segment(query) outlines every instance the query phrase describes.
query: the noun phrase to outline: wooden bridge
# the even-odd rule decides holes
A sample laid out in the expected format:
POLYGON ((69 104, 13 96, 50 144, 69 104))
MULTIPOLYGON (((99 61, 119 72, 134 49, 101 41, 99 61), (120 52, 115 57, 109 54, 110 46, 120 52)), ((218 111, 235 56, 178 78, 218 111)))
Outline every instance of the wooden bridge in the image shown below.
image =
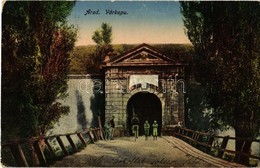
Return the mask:
MULTIPOLYGON (((105 141, 103 138, 102 130, 98 128, 86 130, 87 131, 73 133, 63 134, 45 137, 41 137, 14 141, 2 144, 2 164, 8 166, 21 166, 25 167, 32 166, 83 167, 95 167, 110 166, 121 167, 125 166, 130 167, 135 166, 142 167, 146 166, 149 167, 153 166, 160 167, 170 166, 183 167, 191 166, 208 167, 239 167, 243 166, 230 160, 228 161, 223 159, 230 155, 238 154, 240 156, 245 155, 252 159, 260 160, 260 156, 243 153, 242 151, 234 151, 226 149, 227 144, 229 140, 233 140, 236 138, 227 136, 226 137, 218 136, 207 133, 198 132, 184 128, 177 127, 173 130, 163 130, 169 136, 160 136, 156 142, 151 137, 146 141, 144 137, 139 137, 138 141, 134 141, 133 137, 120 137, 113 140, 105 141), (52 141, 55 140, 60 151, 60 152, 55 151, 57 150, 50 141, 52 141), (218 139, 222 139, 220 145, 215 145, 218 139), (69 145, 65 145, 67 141, 69 145), (9 161, 13 158, 13 162, 9 161)), ((260 144, 260 140, 254 140, 252 141, 260 144)), ((244 143, 247 141, 245 138, 244 143)))

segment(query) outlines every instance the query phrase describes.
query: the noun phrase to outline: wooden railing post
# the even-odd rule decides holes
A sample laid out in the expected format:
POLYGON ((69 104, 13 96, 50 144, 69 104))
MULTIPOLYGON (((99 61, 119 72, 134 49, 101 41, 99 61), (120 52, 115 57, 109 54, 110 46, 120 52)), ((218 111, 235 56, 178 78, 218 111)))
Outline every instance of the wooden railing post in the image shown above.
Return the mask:
POLYGON ((56 155, 53 149, 48 140, 49 139, 45 139, 45 141, 44 141, 47 146, 49 151, 50 151, 51 157, 51 159, 56 160, 56 155))
POLYGON ((191 138, 191 139, 188 140, 190 145, 191 143, 192 145, 194 133, 190 131, 190 133, 189 131, 187 136, 191 138))
POLYGON ((197 144, 196 143, 197 132, 194 131, 192 137, 193 141, 193 145, 197 144))
POLYGON ((95 130, 97 141, 100 140, 99 131, 96 127, 95 130))
POLYGON ((192 137, 191 137, 194 141, 196 133, 194 132, 192 132, 192 137))
POLYGON ((185 130, 183 128, 181 131, 181 136, 184 141, 184 136, 183 138, 185 130))
POLYGON ((77 150, 77 148, 72 139, 70 136, 71 135, 66 135, 66 137, 70 144, 74 152, 78 151, 77 150))
POLYGON ((39 143, 39 140, 37 140, 33 142, 33 146, 37 155, 38 159, 40 163, 40 166, 47 166, 47 163, 44 155, 39 143))
POLYGON ((243 152, 246 141, 243 141, 243 144, 239 153, 239 155, 237 161, 239 163, 241 156, 241 155, 243 152))
MULTIPOLYGON (((228 145, 229 136, 225 136, 223 139, 220 149, 226 149, 227 143, 228 145)), ((220 150, 218 152, 218 157, 221 158, 223 157, 224 151, 220 150)))
MULTIPOLYGON (((214 136, 210 136, 209 140, 208 141, 208 145, 211 146, 212 146, 212 145, 214 141, 214 136)), ((211 147, 208 147, 207 152, 209 153, 211 151, 211 147)))
POLYGON ((94 131, 95 132, 97 141, 100 140, 99 132, 97 128, 95 128, 94 131))
POLYGON ((92 132, 94 136, 94 140, 97 141, 98 141, 98 137, 97 136, 95 128, 94 130, 93 128, 92 132))
POLYGON ((178 137, 182 137, 180 135, 181 129, 182 128, 178 127, 178 137))
POLYGON ((57 136, 56 138, 64 154, 64 155, 68 155, 68 152, 65 147, 60 137, 61 136, 57 136))
POLYGON ((197 146, 199 138, 200 138, 200 134, 197 132, 196 131, 195 140, 194 146, 197 146))
POLYGON ((187 132, 186 130, 185 136, 188 136, 189 134, 188 130, 187 132))
POLYGON ((81 133, 77 133, 77 135, 80 140, 85 147, 87 146, 87 144, 81 133))
POLYGON ((182 129, 182 138, 184 142, 186 140, 184 136, 185 136, 185 131, 186 130, 182 129))
POLYGON ((104 140, 103 129, 99 129, 100 140, 104 140))
POLYGON ((210 133, 200 132, 189 129, 176 126, 175 128, 174 126, 174 133, 177 138, 182 139, 188 140, 188 142, 193 142, 190 144, 196 148, 199 144, 201 148, 198 149, 205 151, 209 153, 211 152, 211 149, 215 149, 217 152, 217 156, 213 156, 222 158, 225 152, 231 153, 236 155, 235 160, 235 162, 238 162, 243 156, 248 157, 254 159, 260 159, 260 157, 256 155, 252 155, 249 151, 245 151, 244 149, 246 145, 249 145, 253 142, 255 142, 260 143, 260 139, 242 138, 237 137, 223 136, 215 135, 214 133, 210 133), (240 141, 241 145, 242 145, 240 151, 233 151, 235 150, 226 149, 229 139, 240 141), (215 138, 223 138, 220 147, 217 143, 217 145, 213 145, 215 138), (248 144, 248 141, 251 142, 250 144, 248 144))
POLYGON ((15 144, 11 144, 10 147, 11 152, 14 158, 17 165, 21 167, 28 167, 28 164, 25 157, 23 152, 19 144, 13 143, 15 144))
POLYGON ((198 132, 197 136, 196 141, 199 142, 201 137, 201 134, 198 132))
POLYGON ((94 139, 91 134, 91 131, 88 131, 88 135, 91 141, 91 143, 95 143, 94 139))
POLYGON ((98 120, 99 128, 100 136, 101 140, 104 140, 103 130, 101 121, 100 114, 98 116, 98 120))

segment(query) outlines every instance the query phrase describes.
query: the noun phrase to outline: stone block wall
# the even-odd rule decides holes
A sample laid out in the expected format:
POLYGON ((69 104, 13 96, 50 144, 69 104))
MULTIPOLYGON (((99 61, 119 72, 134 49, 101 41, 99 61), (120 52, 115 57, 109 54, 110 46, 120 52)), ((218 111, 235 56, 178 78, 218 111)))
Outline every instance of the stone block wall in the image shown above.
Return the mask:
POLYGON ((136 67, 129 68, 116 67, 106 68, 105 77, 105 117, 108 122, 115 115, 115 123, 117 128, 115 132, 116 135, 122 135, 122 132, 124 132, 127 126, 127 104, 129 100, 135 93, 142 92, 149 92, 155 94, 160 100, 162 108, 162 128, 169 126, 178 124, 178 122, 182 122, 184 125, 184 102, 183 83, 180 82, 172 77, 178 72, 178 79, 184 79, 184 68, 178 67, 142 67, 144 68, 136 67), (145 89, 138 87, 133 90, 129 90, 129 79, 130 75, 139 75, 137 74, 150 75, 159 75, 159 87, 149 87, 145 89))

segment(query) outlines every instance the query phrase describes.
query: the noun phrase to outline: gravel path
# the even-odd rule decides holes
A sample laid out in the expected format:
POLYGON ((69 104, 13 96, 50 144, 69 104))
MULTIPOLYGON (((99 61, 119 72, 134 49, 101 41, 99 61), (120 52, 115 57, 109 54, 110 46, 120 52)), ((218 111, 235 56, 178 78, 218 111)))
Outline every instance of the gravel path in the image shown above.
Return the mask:
POLYGON ((73 155, 63 158, 63 160, 57 162, 51 166, 58 167, 118 167, 172 167, 170 166, 179 167, 211 167, 214 166, 204 161, 183 152, 179 149, 173 144, 164 139, 159 137, 157 141, 153 141, 151 136, 146 142, 143 137, 139 137, 139 139, 135 142, 132 137, 122 137, 114 140, 108 141, 99 141, 94 144, 89 145, 83 150, 73 155))

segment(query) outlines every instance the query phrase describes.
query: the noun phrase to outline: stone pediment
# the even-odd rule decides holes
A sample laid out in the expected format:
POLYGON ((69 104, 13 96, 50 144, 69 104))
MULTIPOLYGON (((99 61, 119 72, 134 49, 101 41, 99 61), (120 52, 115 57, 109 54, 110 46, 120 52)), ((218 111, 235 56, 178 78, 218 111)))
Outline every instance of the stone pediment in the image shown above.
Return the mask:
POLYGON ((125 53, 117 56, 107 61, 105 66, 144 66, 144 65, 148 66, 152 66, 159 65, 157 66, 164 65, 173 65, 174 63, 174 61, 166 56, 162 54, 151 46, 150 46, 146 44, 142 44, 127 52, 125 53))

